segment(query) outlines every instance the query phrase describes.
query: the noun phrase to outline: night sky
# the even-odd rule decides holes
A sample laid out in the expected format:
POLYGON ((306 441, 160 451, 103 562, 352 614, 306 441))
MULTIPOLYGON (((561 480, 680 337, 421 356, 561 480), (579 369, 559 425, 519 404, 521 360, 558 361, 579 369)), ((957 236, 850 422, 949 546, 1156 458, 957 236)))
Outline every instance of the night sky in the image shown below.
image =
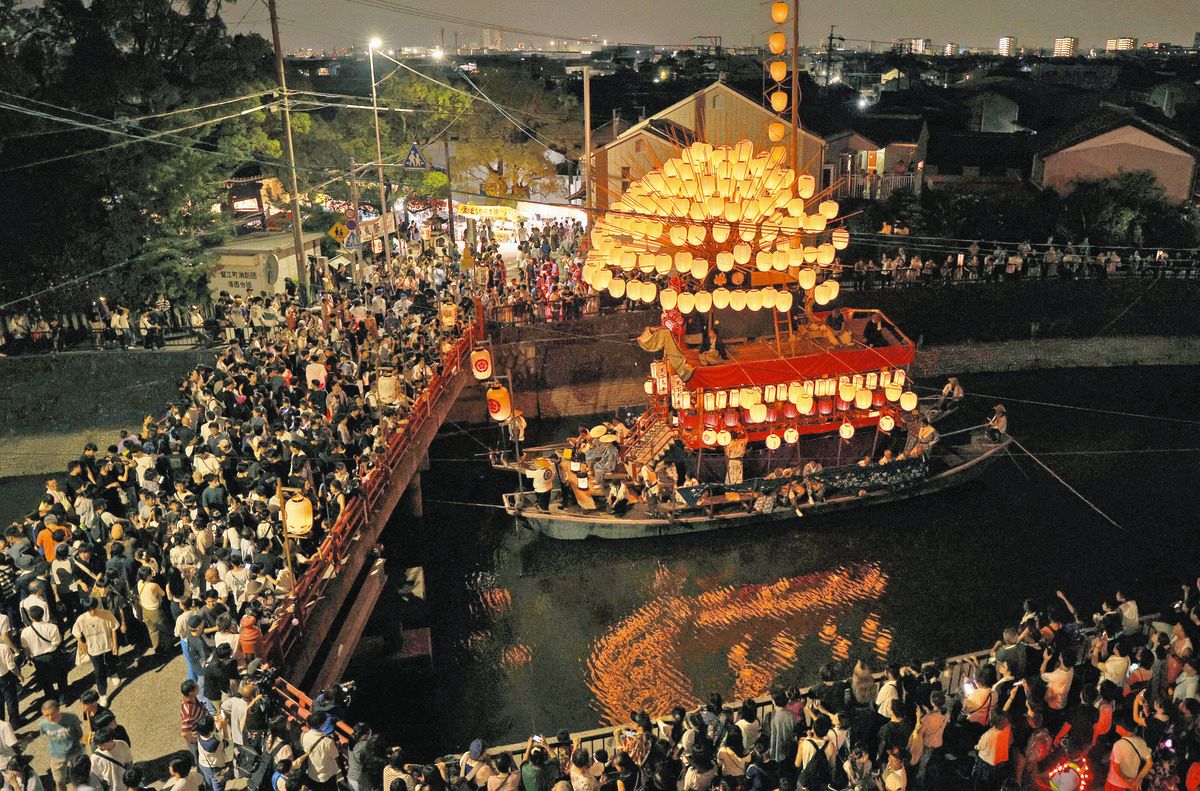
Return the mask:
MULTIPOLYGON (((881 3, 876 0, 804 0, 801 5, 801 35, 805 44, 815 45, 833 23, 847 39, 889 41, 901 37, 928 37, 938 46, 952 40, 960 46, 994 49, 1000 35, 1016 35, 1020 46, 1049 47, 1058 35, 1078 36, 1081 51, 1103 46, 1106 38, 1131 35, 1142 41, 1162 41, 1190 46, 1200 26, 1200 0, 1053 0, 909 0, 897 3, 881 3)), ((759 0, 672 0, 665 2, 626 0, 407 0, 406 5, 562 36, 596 34, 611 41, 685 44, 698 35, 721 35, 727 45, 762 41, 771 26, 766 3, 759 0)), ((390 46, 438 44, 443 24, 341 0, 278 0, 285 48, 333 48, 365 42, 377 34, 390 46)), ((269 34, 264 3, 240 0, 225 10, 229 26, 269 34)), ((444 25, 449 46, 457 29, 464 44, 481 38, 480 28, 444 25)), ((505 48, 522 40, 548 42, 505 33, 505 48)))

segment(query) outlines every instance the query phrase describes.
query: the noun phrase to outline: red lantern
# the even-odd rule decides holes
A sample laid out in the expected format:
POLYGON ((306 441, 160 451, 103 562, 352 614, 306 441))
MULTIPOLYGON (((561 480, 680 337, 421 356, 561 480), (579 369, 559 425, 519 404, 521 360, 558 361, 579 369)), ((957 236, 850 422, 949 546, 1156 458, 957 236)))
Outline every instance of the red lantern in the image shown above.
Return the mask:
POLYGON ((833 411, 833 399, 828 397, 819 399, 818 412, 822 415, 830 415, 833 411))
POLYGON ((766 413, 766 418, 765 422, 770 423, 775 423, 778 419, 778 412, 775 406, 774 405, 767 407, 766 413))
POLYGON ((848 411, 852 403, 839 397, 836 402, 836 406, 839 411, 848 411))
POLYGON ((736 427, 739 423, 738 410, 730 408, 725 411, 724 419, 724 423, 728 428, 736 427))
POLYGON ((706 412, 704 415, 703 423, 705 427, 715 429, 719 422, 720 416, 717 412, 706 412))
POLYGON ((799 413, 797 407, 790 402, 785 402, 783 409, 783 415, 786 420, 791 420, 797 417, 799 413))
POLYGON ((884 405, 886 398, 882 388, 877 390, 873 391, 872 404, 875 407, 880 407, 884 405))

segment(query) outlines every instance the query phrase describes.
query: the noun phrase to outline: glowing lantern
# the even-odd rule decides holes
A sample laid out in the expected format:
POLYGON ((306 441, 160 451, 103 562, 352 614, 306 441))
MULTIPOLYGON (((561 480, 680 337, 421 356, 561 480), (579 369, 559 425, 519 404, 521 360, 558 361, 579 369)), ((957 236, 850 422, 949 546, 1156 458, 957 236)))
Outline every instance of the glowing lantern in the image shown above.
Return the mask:
POLYGON ((644 390, 647 395, 654 395, 654 380, 647 380, 644 384, 644 390))
POLYGON ((781 142, 786 134, 786 125, 781 122, 771 122, 768 127, 768 136, 771 142, 781 142))
POLYGON ((885 395, 888 401, 894 402, 898 401, 901 397, 903 390, 901 385, 900 385, 893 382, 886 385, 884 389, 885 395))
POLYGON ((724 251, 717 254, 716 259, 717 269, 723 272, 728 272, 732 270, 734 266, 734 257, 732 252, 724 251))
POLYGON ((840 283, 837 279, 831 278, 825 282, 828 295, 830 300, 836 299, 840 291, 840 283))
POLYGON ((787 109, 788 105, 788 93, 778 90, 772 92, 769 97, 771 106, 775 112, 780 113, 787 109))
POLYGON ((656 273, 662 275, 668 274, 671 270, 673 260, 671 255, 665 254, 659 254, 655 256, 654 268, 656 273))
POLYGON ((846 402, 850 402, 854 400, 856 393, 856 391, 852 383, 846 382, 839 384, 837 393, 840 400, 846 402))
POLYGON ((804 268, 799 271, 798 278, 798 283, 801 289, 807 291, 813 288, 816 284, 816 271, 810 268, 804 268))
POLYGON ((843 250, 848 247, 850 240, 850 233, 844 228, 838 228, 833 231, 831 235, 831 239, 833 247, 838 250, 843 250))
POLYGON ((782 250, 776 250, 772 257, 772 266, 777 271, 784 271, 788 268, 790 256, 786 248, 782 250))
POLYGON ((775 385, 766 385, 763 391, 763 400, 768 403, 773 402, 777 399, 777 389, 775 385))
POLYGON ((903 369, 898 369, 893 372, 892 378, 892 382, 903 387, 906 381, 906 376, 903 369))
POLYGON ((785 51, 787 44, 787 40, 785 34, 778 32, 768 35, 768 46, 772 54, 779 55, 785 51))
POLYGON ((703 403, 705 411, 712 412, 716 409, 716 400, 715 393, 710 391, 705 393, 703 397, 703 403))
POLYGON ((641 283, 640 296, 640 300, 646 304, 651 304, 656 300, 658 290, 657 285, 653 282, 641 283))
POLYGON ((651 253, 643 253, 638 255, 637 262, 638 269, 644 273, 648 273, 654 270, 656 265, 656 256, 651 253))
POLYGON ((794 302, 793 294, 788 291, 780 291, 776 297, 775 308, 778 312, 785 313, 791 312, 794 302))
POLYGON ((918 396, 912 391, 906 391, 901 394, 899 401, 901 409, 908 411, 916 409, 918 402, 918 396))
POLYGON ((815 188, 816 184, 815 179, 811 174, 800 174, 796 180, 796 192, 799 197, 807 200, 815 194, 815 188))
POLYGON ((833 399, 828 397, 819 399, 817 406, 818 412, 822 415, 828 415, 832 413, 834 408, 833 399))
POLYGON ((713 307, 716 309, 724 309, 730 307, 731 297, 731 292, 725 288, 718 288, 713 293, 713 307))
POLYGON ((700 313, 706 313, 710 311, 713 306, 713 298, 712 294, 706 291, 700 291, 695 294, 695 302, 694 306, 696 311, 700 313))
POLYGON ((858 409, 863 410, 869 409, 872 404, 872 391, 865 389, 860 389, 855 394, 855 405, 858 409))
POLYGON ((678 301, 679 293, 673 289, 664 289, 660 295, 660 302, 663 309, 667 311, 675 309, 678 301))
POLYGON ((823 216, 828 220, 836 218, 839 210, 839 206, 837 202, 833 200, 825 200, 820 203, 818 207, 818 213, 823 216))
POLYGON ((813 414, 815 402, 813 396, 809 394, 803 394, 798 400, 796 405, 801 415, 809 415, 813 414))
POLYGON ((747 292, 746 293, 746 305, 747 309, 753 312, 762 309, 763 305, 762 293, 758 290, 752 290, 747 292))
POLYGON ((677 303, 677 307, 681 314, 687 315, 691 313, 695 306, 695 298, 694 294, 688 293, 684 293, 679 295, 677 303))
POLYGON ((828 290, 827 283, 822 283, 813 290, 813 294, 816 304, 823 306, 827 304, 831 301, 828 290))
POLYGON ((747 307, 747 299, 746 292, 739 290, 730 291, 729 302, 729 307, 736 311, 740 311, 747 307))
POLYGON ((743 265, 749 262, 751 255, 751 249, 749 245, 744 243, 740 243, 734 246, 733 254, 735 262, 743 265))
POLYGON ((690 268, 690 273, 692 277, 698 280, 702 280, 706 278, 709 271, 709 264, 707 260, 703 258, 691 259, 690 268))
POLYGON ((815 246, 806 246, 803 250, 803 258, 806 263, 811 264, 816 263, 819 255, 818 250, 815 246))
POLYGON ((880 430, 886 433, 892 431, 895 426, 895 420, 889 415, 885 415, 881 417, 878 425, 880 430))
POLYGON ((731 428, 737 426, 739 422, 738 410, 732 407, 724 411, 723 420, 724 425, 731 428))
POLYGON ((702 442, 707 446, 711 446, 715 444, 717 440, 717 433, 711 428, 707 428, 702 431, 701 438, 702 442))
POLYGON ((805 230, 816 233, 825 230, 828 220, 822 214, 811 214, 804 217, 804 224, 805 230))
POLYGON ((827 265, 832 264, 836 257, 836 251, 832 244, 824 243, 818 247, 818 254, 817 263, 820 265, 827 265))
POLYGON ((756 423, 760 423, 765 421, 767 416, 767 408, 765 404, 759 403, 751 405, 749 409, 751 420, 756 423))
POLYGON ((470 356, 470 364, 473 376, 477 380, 485 380, 491 378, 493 371, 493 365, 490 350, 483 348, 473 350, 470 356))
POLYGON ((789 8, 787 2, 774 2, 771 7, 771 15, 772 21, 776 24, 782 24, 787 21, 789 13, 789 8))
POLYGON ((774 61, 769 64, 768 70, 771 77, 776 83, 781 83, 787 78, 787 66, 785 62, 781 61, 774 61))
POLYGON ((633 280, 627 284, 626 291, 627 298, 633 301, 640 301, 641 297, 641 291, 642 285, 641 281, 633 280))
POLYGON ((511 395, 507 388, 497 383, 488 387, 486 394, 489 415, 494 421, 501 422, 508 420, 512 415, 512 406, 511 395))
POLYGON ((839 428, 838 432, 840 437, 844 440, 849 440, 854 436, 855 430, 853 425, 848 422, 843 422, 839 428))
POLYGON ((722 447, 727 446, 732 440, 732 434, 727 430, 723 429, 716 434, 717 444, 722 447))
POLYGON ((681 246, 686 242, 687 232, 687 226, 672 226, 669 232, 669 237, 672 244, 676 246, 681 246))
POLYGON ((611 281, 608 288, 609 294, 614 298, 619 299, 624 297, 626 289, 626 283, 624 279, 616 278, 611 281))
POLYGON ((729 225, 722 223, 715 223, 712 228, 712 234, 713 240, 719 244, 723 244, 728 240, 731 233, 731 229, 729 225))
POLYGON ((755 264, 758 271, 764 272, 768 271, 772 268, 773 260, 773 253, 766 251, 759 251, 755 257, 755 264))
POLYGON ((600 269, 596 274, 592 286, 597 291, 606 290, 612 280, 612 272, 607 269, 600 269))
POLYGON ((803 388, 799 382, 793 382, 788 386, 786 398, 791 404, 798 404, 799 399, 803 393, 803 388))
POLYGON ((781 442, 780 438, 776 433, 771 433, 766 438, 765 443, 767 448, 773 451, 779 449, 781 442))
POLYGON ((784 439, 789 444, 795 444, 799 438, 799 433, 795 427, 788 427, 784 433, 784 439))
POLYGON ((771 288, 763 288, 760 293, 761 293, 762 306, 764 309, 771 310, 775 309, 777 305, 777 296, 778 292, 771 288))
POLYGON ((740 401, 741 391, 738 389, 732 389, 728 391, 728 402, 730 406, 735 408, 740 406, 740 401))

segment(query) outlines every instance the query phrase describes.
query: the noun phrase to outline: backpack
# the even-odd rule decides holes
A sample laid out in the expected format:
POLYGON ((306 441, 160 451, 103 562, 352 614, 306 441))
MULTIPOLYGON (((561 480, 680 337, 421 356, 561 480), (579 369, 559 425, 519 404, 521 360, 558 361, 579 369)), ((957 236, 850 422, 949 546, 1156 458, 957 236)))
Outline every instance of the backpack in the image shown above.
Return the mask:
POLYGON ((807 738, 803 741, 810 743, 815 748, 814 753, 807 763, 800 772, 798 778, 798 785, 808 791, 825 791, 832 780, 832 774, 825 748, 826 740, 819 743, 815 739, 807 738))

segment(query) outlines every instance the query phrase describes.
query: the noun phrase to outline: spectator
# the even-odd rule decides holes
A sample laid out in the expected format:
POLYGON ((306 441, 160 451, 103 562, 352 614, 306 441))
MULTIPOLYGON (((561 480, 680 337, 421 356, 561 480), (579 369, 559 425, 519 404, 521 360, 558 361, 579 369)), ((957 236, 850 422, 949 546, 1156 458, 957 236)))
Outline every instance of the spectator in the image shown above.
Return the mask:
POLYGON ((76 758, 83 757, 82 726, 77 716, 71 713, 61 711, 58 701, 51 699, 43 702, 41 706, 42 717, 38 727, 39 733, 46 738, 51 774, 58 791, 66 791, 73 784, 72 769, 76 758))

